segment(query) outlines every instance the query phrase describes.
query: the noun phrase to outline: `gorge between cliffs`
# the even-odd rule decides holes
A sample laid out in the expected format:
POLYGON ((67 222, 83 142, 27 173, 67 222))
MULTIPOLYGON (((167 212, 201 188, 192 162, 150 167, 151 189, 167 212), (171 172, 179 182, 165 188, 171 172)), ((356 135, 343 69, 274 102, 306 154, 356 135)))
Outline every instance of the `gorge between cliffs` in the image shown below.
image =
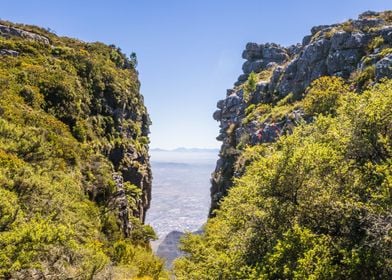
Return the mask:
MULTIPOLYGON (((50 29, 0 20, 0 279, 172 279, 184 280, 295 279, 392 279, 392 11, 366 11, 353 20, 313 27, 300 43, 285 47, 275 43, 247 43, 242 54, 242 73, 217 103, 211 117, 220 124, 217 133, 220 149, 189 148, 165 149, 150 149, 151 118, 141 90, 136 53, 126 55, 119 47, 98 42, 87 42, 57 35, 50 29)), ((186 104, 191 115, 193 104, 186 104)))

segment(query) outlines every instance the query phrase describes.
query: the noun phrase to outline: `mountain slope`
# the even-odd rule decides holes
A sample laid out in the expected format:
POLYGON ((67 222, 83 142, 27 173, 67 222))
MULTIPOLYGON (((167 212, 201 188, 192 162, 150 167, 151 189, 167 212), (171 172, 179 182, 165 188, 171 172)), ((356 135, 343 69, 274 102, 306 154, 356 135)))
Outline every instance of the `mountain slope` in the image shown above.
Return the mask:
POLYGON ((88 43, 65 37, 59 37, 52 33, 34 26, 20 25, 2 21, 0 27, 0 225, 0 277, 8 279, 118 279, 148 275, 157 280, 162 273, 162 262, 153 256, 149 248, 149 240, 154 238, 153 229, 142 224, 151 199, 151 174, 148 151, 148 137, 150 121, 139 90, 135 56, 128 58, 118 48, 100 43, 88 43))
POLYGON ((212 199, 211 211, 217 208, 220 198, 224 196, 232 184, 232 177, 239 171, 234 169, 234 164, 244 145, 253 145, 259 142, 256 138, 258 130, 262 129, 265 133, 262 142, 269 142, 274 141, 277 135, 285 132, 291 124, 290 118, 297 122, 303 114, 303 109, 285 103, 301 100, 311 82, 322 76, 335 76, 340 77, 349 82, 352 88, 359 92, 369 84, 380 81, 384 77, 391 78, 392 74, 390 69, 392 58, 392 21, 390 12, 380 13, 368 12, 362 14, 359 19, 337 24, 316 26, 311 29, 311 35, 304 37, 301 44, 294 45, 286 48, 272 43, 262 44, 248 43, 242 55, 246 61, 242 67, 244 72, 235 84, 234 88, 227 91, 227 96, 224 100, 220 100, 217 105, 218 109, 214 114, 214 118, 220 122, 220 135, 216 138, 222 142, 220 155, 221 159, 217 164, 216 170, 213 176, 211 193, 212 199))
POLYGON ((302 44, 285 48, 275 44, 248 44, 242 56, 247 60, 243 66, 244 74, 240 76, 233 89, 229 90, 225 99, 218 102, 214 118, 220 122, 221 131, 218 137, 223 143, 212 180, 211 197, 211 216, 202 235, 187 235, 182 246, 186 254, 175 263, 177 279, 388 279, 392 277, 391 208, 392 110, 392 12, 365 12, 358 19, 339 24, 312 28, 312 35, 305 37, 302 44))

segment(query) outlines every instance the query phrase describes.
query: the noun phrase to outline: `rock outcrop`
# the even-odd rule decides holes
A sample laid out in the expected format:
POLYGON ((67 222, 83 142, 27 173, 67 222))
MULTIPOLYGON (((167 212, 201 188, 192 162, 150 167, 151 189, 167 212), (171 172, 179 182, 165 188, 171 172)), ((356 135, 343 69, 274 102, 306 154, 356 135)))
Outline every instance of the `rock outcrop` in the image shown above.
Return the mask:
POLYGON ((216 140, 222 141, 220 156, 211 180, 211 215, 218 206, 220 199, 226 195, 228 190, 232 186, 233 178, 240 174, 241 170, 234 167, 244 145, 254 145, 258 143, 275 141, 280 135, 290 132, 291 127, 295 126, 298 122, 303 121, 304 115, 301 109, 294 110, 276 119, 272 118, 249 121, 247 117, 247 110, 251 105, 256 106, 262 104, 275 104, 284 98, 292 98, 298 100, 304 96, 306 88, 315 80, 323 76, 336 76, 348 80, 360 77, 362 82, 355 84, 358 88, 363 86, 363 80, 378 81, 384 78, 392 78, 392 18, 390 12, 377 13, 369 11, 361 14, 357 20, 352 20, 339 24, 315 26, 311 30, 311 34, 303 38, 302 43, 288 47, 284 47, 271 43, 264 44, 248 43, 242 55, 246 60, 242 68, 243 72, 235 83, 234 88, 228 90, 225 99, 218 101, 216 110, 212 117, 220 123, 220 132, 216 140), (255 90, 248 92, 249 96, 245 98, 244 86, 247 82, 251 72, 255 72, 258 78, 255 90))
POLYGON ((50 43, 49 39, 46 37, 32 32, 26 31, 25 30, 9 26, 1 25, 0 23, 0 36, 7 37, 15 36, 30 40, 36 41, 44 44, 49 45, 50 43))
POLYGON ((379 60, 376 64, 376 80, 378 81, 382 79, 383 78, 392 78, 392 54, 390 54, 379 60))

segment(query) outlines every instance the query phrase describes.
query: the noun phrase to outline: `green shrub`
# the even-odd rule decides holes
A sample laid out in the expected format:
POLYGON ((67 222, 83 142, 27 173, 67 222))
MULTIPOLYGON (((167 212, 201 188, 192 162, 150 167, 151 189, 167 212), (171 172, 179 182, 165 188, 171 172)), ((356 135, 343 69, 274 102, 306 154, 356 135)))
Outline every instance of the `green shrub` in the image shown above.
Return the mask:
POLYGON ((81 142, 85 142, 87 138, 87 130, 85 126, 81 121, 77 121, 75 126, 72 129, 73 136, 79 141, 81 142))
POLYGON ((373 38, 371 42, 368 44, 368 48, 370 51, 374 51, 376 49, 380 47, 384 44, 384 38, 382 36, 378 36, 374 38, 373 38))
MULTIPOLYGON (((130 205, 130 224, 133 228, 132 237, 125 236, 118 217, 118 208, 113 201, 117 188, 112 176, 116 170, 108 155, 114 147, 126 147, 147 153, 149 139, 142 134, 141 127, 146 126, 147 113, 139 92, 139 83, 135 69, 131 67, 130 62, 120 50, 100 43, 85 43, 74 39, 57 36, 37 27, 20 25, 0 21, 0 23, 20 28, 47 36, 51 42, 50 46, 16 37, 0 38, 0 46, 18 51, 20 55, 16 57, 4 57, 0 63, 0 279, 17 279, 49 278, 58 279, 112 279, 113 275, 129 275, 128 279, 145 276, 154 279, 165 278, 163 262, 154 256, 148 242, 156 237, 152 229, 139 221, 142 194, 141 189, 125 181, 126 196, 130 205), (126 262, 128 257, 119 257, 113 253, 118 242, 127 243, 134 255, 131 263, 126 262), (111 111, 117 107, 131 113, 129 118, 120 119, 111 111), (130 133, 129 139, 121 129, 130 133)), ((125 159, 122 167, 133 168, 134 164, 129 159, 125 159)))
POLYGON ((303 106, 306 113, 310 115, 321 114, 334 114, 338 105, 339 100, 340 96, 348 92, 348 87, 345 83, 343 79, 335 77, 322 77, 312 82, 306 93, 305 97, 303 101, 303 106))
POLYGON ((375 80, 375 77, 376 69, 374 64, 367 67, 361 71, 362 70, 359 70, 351 75, 351 81, 352 79, 359 89, 363 89, 367 87, 369 85, 375 80))
POLYGON ((352 33, 354 30, 354 26, 351 20, 344 22, 341 26, 342 29, 346 32, 352 33))
MULTIPOLYGON (((237 164, 237 171, 243 169, 244 175, 234 179, 234 185, 222 202, 214 218, 209 219, 201 235, 188 234, 182 242, 182 249, 187 253, 175 262, 175 274, 178 279, 388 279, 391 274, 390 233, 389 223, 391 199, 390 192, 391 187, 392 137, 390 129, 392 120, 392 81, 388 80, 371 88, 359 95, 347 92, 339 98, 339 102, 333 102, 334 114, 320 114, 314 122, 300 125, 292 134, 282 137, 275 143, 247 148, 237 164)), ((322 94, 322 88, 333 93, 347 87, 337 78, 324 78, 313 84, 308 91, 322 94)))
POLYGON ((257 82, 257 75, 253 72, 251 72, 246 82, 243 87, 243 97, 244 101, 248 103, 250 101, 250 97, 252 93, 256 90, 257 82))

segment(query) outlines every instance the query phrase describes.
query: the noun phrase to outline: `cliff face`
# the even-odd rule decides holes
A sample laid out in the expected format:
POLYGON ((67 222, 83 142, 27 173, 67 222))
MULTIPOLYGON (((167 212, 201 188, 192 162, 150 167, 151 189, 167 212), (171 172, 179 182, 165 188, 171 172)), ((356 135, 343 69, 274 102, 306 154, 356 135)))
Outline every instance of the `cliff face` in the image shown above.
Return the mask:
POLYGON ((148 150, 150 120, 141 95, 135 56, 127 58, 119 48, 98 43, 88 43, 65 37, 59 37, 49 31, 33 26, 21 25, 1 21, 0 27, 0 189, 3 198, 0 202, 1 215, 0 220, 0 264, 0 278, 59 279, 66 277, 77 277, 84 279, 95 277, 115 277, 117 264, 122 264, 129 277, 148 275, 156 277, 160 272, 161 266, 147 250, 149 240, 154 237, 152 228, 142 225, 151 199, 151 182, 152 178, 148 150), (139 271, 141 265, 149 262, 156 262, 156 266, 139 271), (138 263, 139 256, 143 260, 138 263))
POLYGON ((187 235, 181 244, 185 254, 174 263, 174 270, 178 279, 388 279, 392 276, 391 209, 392 161, 392 11, 380 13, 366 12, 356 20, 334 25, 314 27, 310 36, 305 37, 302 44, 286 48, 273 44, 248 44, 242 56, 247 60, 243 67, 244 72, 224 100, 218 102, 214 118, 220 122, 221 130, 218 139, 223 142, 215 171, 213 175, 211 192, 212 198, 211 213, 201 235, 187 235))
POLYGON ((218 110, 213 114, 214 119, 220 122, 220 133, 217 139, 223 142, 221 147, 220 156, 212 177, 210 214, 218 207, 218 203, 232 185, 234 178, 240 176, 243 172, 242 164, 238 161, 244 147, 267 142, 273 142, 281 135, 290 133, 293 126, 302 121, 308 121, 304 115, 302 108, 293 108, 281 115, 270 112, 272 107, 288 100, 301 100, 306 94, 307 87, 315 80, 323 76, 333 76, 340 77, 350 83, 352 88, 359 91, 371 84, 386 78, 392 78, 392 18, 390 12, 365 12, 357 19, 339 24, 315 26, 311 30, 311 34, 303 38, 302 43, 288 47, 284 47, 271 43, 264 44, 248 43, 242 55, 246 61, 242 66, 243 73, 238 79, 233 89, 227 90, 226 98, 217 102, 218 110))

